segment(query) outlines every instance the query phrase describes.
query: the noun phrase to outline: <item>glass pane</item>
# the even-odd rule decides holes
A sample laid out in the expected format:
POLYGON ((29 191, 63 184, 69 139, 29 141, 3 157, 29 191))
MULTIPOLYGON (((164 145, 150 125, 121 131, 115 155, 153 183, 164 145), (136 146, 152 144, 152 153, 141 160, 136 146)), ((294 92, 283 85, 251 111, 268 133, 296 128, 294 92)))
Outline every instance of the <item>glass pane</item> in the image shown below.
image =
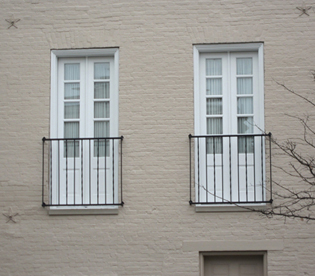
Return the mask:
MULTIPOLYGON (((217 154, 222 153, 222 137, 212 137, 206 139, 207 147, 207 154, 211 154, 215 153, 217 154)), ((221 134, 223 133, 222 124, 222 118, 208 118, 207 121, 207 134, 221 134)))
POLYGON ((253 112, 253 98, 251 97, 239 97, 237 100, 237 110, 238 114, 252 114, 253 112))
POLYGON ((206 80, 206 94, 209 95, 222 95, 222 79, 220 78, 211 78, 206 80))
POLYGON ((65 122, 64 125, 64 138, 79 138, 79 122, 65 122))
POLYGON ((222 99, 220 98, 209 98, 211 99, 207 99, 207 115, 213 115, 222 114, 222 99))
POLYGON ((110 85, 109 82, 95 82, 94 85, 94 98, 97 99, 108 99, 109 97, 109 89, 110 85))
POLYGON ((69 103, 71 102, 68 102, 64 103, 64 118, 67 119, 75 119, 80 117, 80 104, 79 102, 69 103))
POLYGON ((80 143, 80 141, 79 141, 68 140, 64 141, 64 157, 79 157, 80 143))
POLYGON ((74 63, 72 64, 65 64, 64 67, 64 80, 80 80, 80 64, 78 63, 74 63))
POLYGON ((241 153, 253 153, 254 151, 254 137, 252 136, 248 136, 246 137, 239 137, 238 140, 238 152, 241 153))
POLYGON ((80 97, 80 83, 65 83, 64 86, 64 99, 79 99, 80 97))
MULTIPOLYGON (((95 140, 94 143, 94 156, 105 157, 105 156, 109 156, 110 148, 110 140, 101 139, 99 140, 95 140), (106 147, 105 145, 106 143, 106 147)), ((109 122, 94 122, 94 137, 109 137, 109 122)))
POLYGON ((109 137, 109 122, 100 121, 102 122, 95 121, 97 122, 94 122, 94 137, 109 137))
POLYGON ((253 94, 253 84, 252 77, 243 77, 241 78, 237 78, 237 94, 253 94))
POLYGON ((110 77, 110 66, 109 62, 104 62, 106 63, 94 63, 94 79, 109 79, 110 77))
MULTIPOLYGON (((79 141, 71 141, 66 140, 68 141, 64 141, 64 157, 78 157, 79 155, 79 141)), ((78 138, 79 136, 79 122, 65 122, 64 125, 64 138, 78 138)))
POLYGON ((237 75, 245 75, 252 74, 252 58, 237 58, 237 75))
MULTIPOLYGON (((254 147, 254 137, 248 136, 250 137, 239 137, 238 140, 238 149, 239 153, 253 153, 254 147)), ((248 134, 253 133, 253 117, 239 117, 238 120, 238 133, 241 134, 248 134)))
POLYGON ((207 76, 222 75, 222 60, 220 58, 216 58, 214 59, 206 59, 206 74, 207 76))
POLYGON ((109 102, 95 102, 94 105, 94 118, 109 118, 109 113, 110 115, 109 108, 109 102))
MULTIPOLYGON (((222 122, 222 118, 208 118, 207 121, 207 134, 221 134, 223 133, 222 122)), ((222 153, 222 137, 210 137, 212 138, 207 138, 207 153, 209 154, 218 153, 222 153)))
POLYGON ((207 154, 221 154, 222 152, 223 147, 222 146, 222 137, 209 137, 211 138, 207 138, 207 154))
POLYGON ((253 117, 239 117, 238 120, 238 134, 248 134, 253 133, 253 117))
POLYGON ((222 118, 207 118, 207 134, 221 134, 223 133, 222 124, 222 118))

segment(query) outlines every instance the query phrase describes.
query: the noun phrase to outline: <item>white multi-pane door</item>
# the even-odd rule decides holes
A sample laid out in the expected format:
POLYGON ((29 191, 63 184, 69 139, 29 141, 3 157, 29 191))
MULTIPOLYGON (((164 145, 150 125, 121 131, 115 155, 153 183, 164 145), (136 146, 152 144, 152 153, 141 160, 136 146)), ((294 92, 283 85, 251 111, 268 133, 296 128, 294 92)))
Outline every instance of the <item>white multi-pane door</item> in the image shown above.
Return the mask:
MULTIPOLYGON (((106 58, 65 58, 58 61, 58 107, 57 131, 58 138, 66 138, 70 140, 51 143, 54 158, 52 164, 55 174, 52 178, 52 188, 53 186, 52 196, 53 204, 96 204, 113 203, 114 184, 113 183, 113 141, 102 139, 71 140, 77 138, 96 138, 109 137, 115 130, 111 129, 111 121, 113 117, 111 110, 111 82, 113 78, 113 60, 106 58)), ((114 144, 114 149, 118 147, 114 144)))
MULTIPOLYGON (((231 120, 231 125, 232 133, 243 134, 258 134, 262 133, 263 126, 261 124, 261 106, 258 88, 258 58, 257 53, 230 53, 231 71, 231 90, 233 96, 231 100, 231 109, 232 113, 231 120)), ((251 201, 261 201, 265 192, 263 189, 263 178, 264 162, 262 162, 264 145, 264 141, 263 137, 246 136, 248 137, 238 137, 237 141, 234 145, 237 149, 237 153, 231 161, 239 165, 237 171, 232 178, 233 201, 240 201, 244 202, 251 201)))
MULTIPOLYGON (((261 133, 260 126, 260 107, 257 88, 258 84, 257 73, 257 53, 219 53, 215 54, 202 55, 200 62, 200 117, 201 134, 216 135, 250 134, 261 133)), ((200 162, 201 179, 200 183, 204 185, 201 189, 201 201, 208 202, 249 201, 259 201, 262 197, 262 174, 261 149, 262 145, 260 137, 226 137, 213 137, 207 138, 199 144, 201 157, 206 162, 200 162)))

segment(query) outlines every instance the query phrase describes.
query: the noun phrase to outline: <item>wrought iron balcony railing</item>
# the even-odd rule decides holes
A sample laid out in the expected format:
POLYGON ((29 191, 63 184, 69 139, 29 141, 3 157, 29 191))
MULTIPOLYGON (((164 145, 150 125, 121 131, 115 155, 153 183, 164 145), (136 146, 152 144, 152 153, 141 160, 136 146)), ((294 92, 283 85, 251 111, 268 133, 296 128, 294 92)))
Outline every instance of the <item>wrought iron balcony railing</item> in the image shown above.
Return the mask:
POLYGON ((123 205, 122 172, 122 144, 123 136, 119 137, 81 138, 42 138, 42 206, 104 206, 123 205))
POLYGON ((272 203, 272 183, 271 160, 271 133, 267 134, 247 134, 225 135, 189 135, 190 159, 190 204, 255 204, 272 203), (268 180, 266 177, 267 173, 269 176, 268 180))

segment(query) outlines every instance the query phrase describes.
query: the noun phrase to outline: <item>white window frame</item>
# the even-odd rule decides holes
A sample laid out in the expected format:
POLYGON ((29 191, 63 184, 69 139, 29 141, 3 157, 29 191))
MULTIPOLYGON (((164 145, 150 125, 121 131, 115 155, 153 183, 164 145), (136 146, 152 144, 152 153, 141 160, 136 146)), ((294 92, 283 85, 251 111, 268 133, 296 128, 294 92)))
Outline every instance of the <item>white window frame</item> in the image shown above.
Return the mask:
MULTIPOLYGON (((111 82, 111 106, 110 110, 111 114, 110 125, 110 137, 118 137, 119 133, 118 132, 119 127, 118 122, 119 92, 119 48, 98 48, 94 49, 73 49, 51 50, 51 85, 50 116, 50 138, 63 138, 58 136, 59 132, 58 127, 58 70, 59 63, 58 60, 61 58, 87 58, 91 59, 98 58, 112 58, 114 67, 113 78, 111 82)), ((52 207, 48 208, 48 213, 51 215, 66 214, 118 214, 118 206, 59 206, 57 207, 52 207)), ((117 190, 116 194, 118 197, 118 181, 115 189, 117 190)), ((118 156, 114 158, 118 161, 118 156)), ((117 175, 116 179, 118 179, 118 171, 117 175)))
MULTIPOLYGON (((203 100, 201 91, 200 74, 200 65, 201 59, 204 54, 209 54, 213 56, 232 52, 235 53, 253 52, 257 53, 258 72, 257 79, 258 84, 257 87, 257 92, 255 96, 259 105, 254 106, 255 112, 260 114, 258 121, 255 118, 255 125, 259 126, 254 128, 254 133, 264 133, 264 70, 263 49, 264 45, 261 41, 256 43, 244 43, 224 44, 194 45, 193 48, 194 70, 194 131, 195 135, 206 135, 204 124, 205 122, 203 117, 205 114, 205 108, 200 108, 201 102, 203 100)), ((196 211, 213 211, 213 209, 219 209, 223 207, 224 211, 227 207, 231 207, 231 205, 225 205, 223 204, 219 206, 215 205, 196 205, 196 211)), ((224 132, 225 126, 223 126, 223 134, 237 134, 237 132, 233 133, 228 133, 224 132)), ((196 202, 198 202, 197 197, 197 191, 196 194, 196 202)), ((196 167, 194 171, 198 171, 196 167)), ((231 80, 228 80, 230 85, 231 80)), ((197 183, 196 185, 196 192, 197 190, 197 183)), ((231 127, 227 128, 231 130, 231 127)), ((265 171, 263 173, 265 177, 265 171)))

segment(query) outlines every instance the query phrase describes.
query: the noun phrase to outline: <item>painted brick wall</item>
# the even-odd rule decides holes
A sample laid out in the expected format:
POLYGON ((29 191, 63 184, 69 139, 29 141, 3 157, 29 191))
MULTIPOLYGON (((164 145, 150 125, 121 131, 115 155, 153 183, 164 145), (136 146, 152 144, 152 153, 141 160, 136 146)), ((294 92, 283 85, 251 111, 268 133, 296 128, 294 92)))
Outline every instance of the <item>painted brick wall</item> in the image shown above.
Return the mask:
MULTIPOLYGON (((286 92, 275 81, 281 82, 314 100, 314 84, 310 71, 314 69, 314 31, 315 11, 310 9, 309 16, 300 14, 297 1, 279 0, 253 1, 191 1, 185 0, 119 1, 1 0, 0 8, 0 212, 6 214, 11 207, 17 223, 6 222, 6 216, 0 215, 0 275, 188 275, 199 275, 199 251, 182 250, 186 241, 213 241, 232 242, 283 241, 283 250, 268 252, 268 275, 314 275, 315 270, 313 257, 315 253, 314 224, 296 220, 268 219, 255 213, 243 212, 196 213, 194 207, 189 205, 189 170, 188 133, 194 133, 193 44, 264 41, 265 83, 265 128, 280 140, 299 136, 302 130, 299 123, 283 114, 301 115, 315 113, 303 101, 286 92), (124 207, 120 208, 118 215, 48 216, 46 210, 41 207, 41 138, 49 135, 50 109, 50 50, 56 48, 119 47, 119 134, 124 136, 124 207), (14 29, 6 20, 12 17, 20 20, 14 29)), ((275 169, 273 177, 293 187, 299 184, 275 169)), ((275 165, 288 161, 275 156, 275 165)))

